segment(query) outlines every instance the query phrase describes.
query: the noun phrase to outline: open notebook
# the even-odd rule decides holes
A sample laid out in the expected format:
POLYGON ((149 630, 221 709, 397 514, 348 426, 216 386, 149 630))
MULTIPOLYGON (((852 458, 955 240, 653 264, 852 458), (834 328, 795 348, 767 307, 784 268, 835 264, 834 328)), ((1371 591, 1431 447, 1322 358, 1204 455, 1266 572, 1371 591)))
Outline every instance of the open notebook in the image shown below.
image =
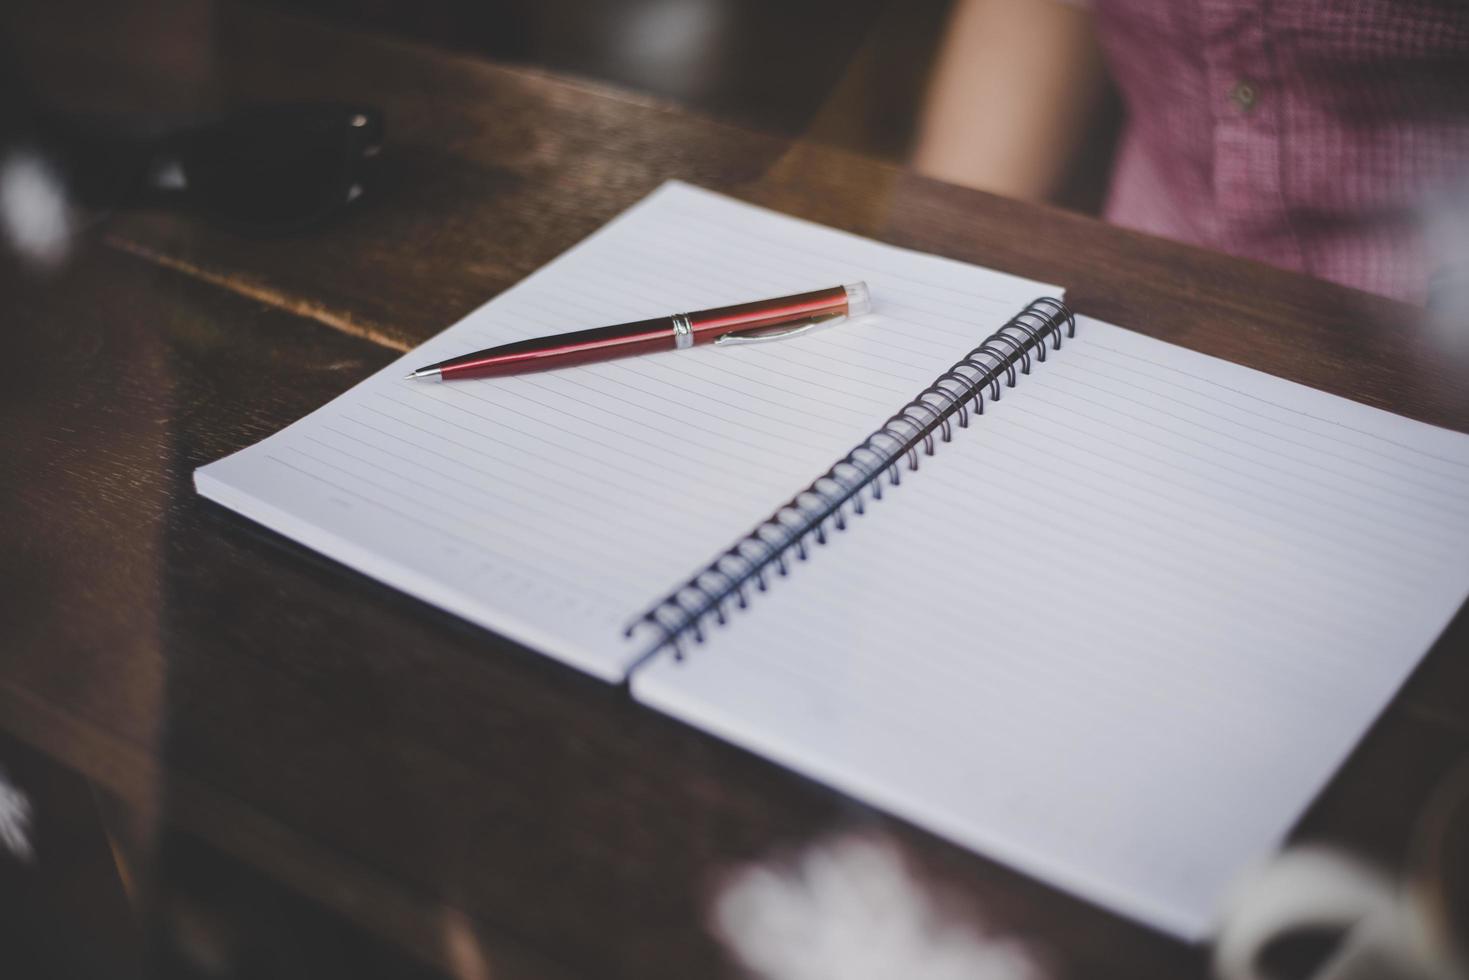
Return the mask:
POLYGON ((637 699, 1088 898, 1186 938, 1203 936, 1222 892, 1244 864, 1277 844, 1469 594, 1469 439, 1068 313, 1043 284, 858 238, 671 182, 537 273, 304 420, 195 474, 198 491, 339 561, 595 675, 629 682, 637 699), (439 384, 404 382, 404 369, 511 340, 861 280, 871 285, 874 314, 779 344, 675 352, 521 377, 439 384))

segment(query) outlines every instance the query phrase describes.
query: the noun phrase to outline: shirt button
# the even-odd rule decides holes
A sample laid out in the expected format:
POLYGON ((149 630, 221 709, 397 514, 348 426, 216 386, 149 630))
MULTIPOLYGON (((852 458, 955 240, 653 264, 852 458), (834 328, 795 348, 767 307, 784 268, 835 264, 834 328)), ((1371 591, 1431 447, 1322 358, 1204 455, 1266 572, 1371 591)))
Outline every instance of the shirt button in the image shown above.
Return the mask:
POLYGON ((1235 83, 1229 93, 1229 98, 1241 111, 1249 111, 1254 107, 1259 97, 1259 93, 1255 84, 1244 79, 1235 83))

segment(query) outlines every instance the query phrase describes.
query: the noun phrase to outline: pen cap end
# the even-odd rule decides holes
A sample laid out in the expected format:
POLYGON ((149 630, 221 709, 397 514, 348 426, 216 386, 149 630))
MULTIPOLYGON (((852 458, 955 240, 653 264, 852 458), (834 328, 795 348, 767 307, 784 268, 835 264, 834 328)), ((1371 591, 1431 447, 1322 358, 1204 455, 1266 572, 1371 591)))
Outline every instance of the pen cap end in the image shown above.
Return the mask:
POLYGON ((869 313, 872 307, 870 293, 866 283, 861 281, 851 284, 845 284, 843 288, 847 296, 847 315, 855 317, 869 313))

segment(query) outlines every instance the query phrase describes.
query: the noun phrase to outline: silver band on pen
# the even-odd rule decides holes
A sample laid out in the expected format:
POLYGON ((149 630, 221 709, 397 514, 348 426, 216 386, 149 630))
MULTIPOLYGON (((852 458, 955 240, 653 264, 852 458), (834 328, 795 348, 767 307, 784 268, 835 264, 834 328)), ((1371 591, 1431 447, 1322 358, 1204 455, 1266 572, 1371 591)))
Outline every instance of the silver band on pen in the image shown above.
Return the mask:
POLYGON ((671 319, 675 336, 676 349, 681 350, 691 347, 694 341, 691 322, 688 314, 672 314, 671 319))

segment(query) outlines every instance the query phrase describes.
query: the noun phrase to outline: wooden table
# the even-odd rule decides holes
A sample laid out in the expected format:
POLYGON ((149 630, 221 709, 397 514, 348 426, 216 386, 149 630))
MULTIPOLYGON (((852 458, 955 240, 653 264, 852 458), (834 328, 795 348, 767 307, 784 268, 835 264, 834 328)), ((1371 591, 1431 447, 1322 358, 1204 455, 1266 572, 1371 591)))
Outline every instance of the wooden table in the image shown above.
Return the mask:
MULTIPOLYGON (((217 85, 232 99, 364 99, 385 109, 390 137, 381 192, 340 223, 286 240, 243 239, 174 215, 118 214, 91 231, 64 273, 40 280, 4 273, 11 364, 0 466, 4 645, 0 652, 0 728, 8 739, 83 777, 132 815, 142 843, 178 832, 424 964, 470 977, 466 962, 489 962, 494 976, 705 977, 735 972, 705 926, 710 889, 726 869, 849 829, 879 830, 897 840, 925 882, 957 893, 995 928, 1034 944, 1060 976, 1202 976, 1206 956, 893 820, 635 704, 623 694, 349 572, 196 497, 191 470, 283 427, 523 277, 672 176, 869 236, 1065 285, 1077 310, 1406 415, 1469 432, 1469 351, 1407 307, 1332 285, 1126 232, 1077 216, 942 185, 864 158, 723 124, 621 92, 227 6, 216 11, 217 85)), ((1469 744, 1469 617, 1461 615, 1300 825, 1299 835, 1343 841, 1390 862, 1399 857, 1424 793, 1469 744)))

